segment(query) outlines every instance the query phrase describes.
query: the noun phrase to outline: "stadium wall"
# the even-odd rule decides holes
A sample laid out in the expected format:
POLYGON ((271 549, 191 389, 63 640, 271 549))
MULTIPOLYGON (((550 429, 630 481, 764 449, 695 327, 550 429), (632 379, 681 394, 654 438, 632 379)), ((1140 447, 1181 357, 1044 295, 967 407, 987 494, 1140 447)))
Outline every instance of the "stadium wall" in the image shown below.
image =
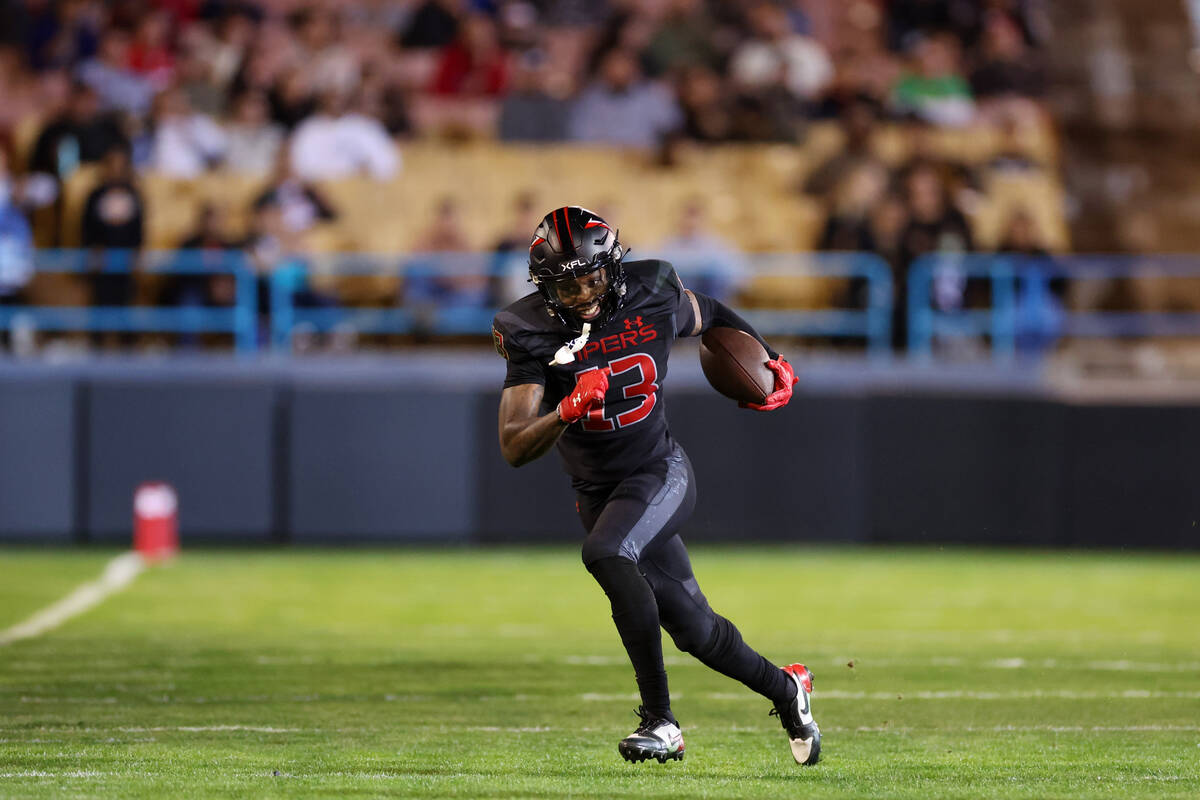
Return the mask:
MULTIPOLYGON (((515 471, 501 460, 496 443, 497 376, 491 362, 482 376, 468 361, 418 363, 167 363, 146 366, 1 367, 0 377, 0 541, 117 543, 129 538, 132 489, 144 480, 168 480, 179 490, 183 542, 296 543, 571 541, 581 535, 568 482, 554 455, 515 471)), ((695 369, 676 374, 673 358, 668 413, 674 433, 691 455, 699 485, 698 509, 686 532, 692 541, 845 541, 1194 548, 1200 545, 1200 402, 1073 401, 1026 382, 931 382, 890 377, 853 381, 807 379, 785 414, 742 412, 704 386, 695 369)))

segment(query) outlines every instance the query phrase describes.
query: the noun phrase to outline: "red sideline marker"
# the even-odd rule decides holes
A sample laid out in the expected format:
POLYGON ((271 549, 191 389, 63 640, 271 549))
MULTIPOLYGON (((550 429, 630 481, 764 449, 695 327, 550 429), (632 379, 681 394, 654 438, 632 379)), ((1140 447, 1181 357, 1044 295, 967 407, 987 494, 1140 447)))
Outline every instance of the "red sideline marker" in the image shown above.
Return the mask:
POLYGON ((178 531, 178 505, 177 494, 172 486, 163 482, 147 482, 139 485, 135 491, 134 500, 134 549, 147 559, 154 561, 169 558, 177 554, 179 548, 178 531))

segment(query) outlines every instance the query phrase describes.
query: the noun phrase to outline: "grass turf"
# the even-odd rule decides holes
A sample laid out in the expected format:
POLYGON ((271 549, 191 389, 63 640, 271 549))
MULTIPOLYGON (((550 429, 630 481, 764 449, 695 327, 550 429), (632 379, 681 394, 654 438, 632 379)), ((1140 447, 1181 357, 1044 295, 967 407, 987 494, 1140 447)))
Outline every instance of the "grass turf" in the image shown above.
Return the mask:
MULTIPOLYGON (((817 674, 812 706, 824 733, 823 761, 815 768, 796 767, 765 701, 666 646, 675 704, 689 747, 683 763, 626 765, 615 744, 633 726, 634 684, 603 599, 572 550, 188 552, 174 564, 152 570, 98 608, 39 638, 0 648, 0 797, 302 796, 751 798, 808 797, 1197 797, 1200 793, 1200 652, 1195 621, 1200 598, 1200 559, 1192 555, 1023 553, 980 551, 696 547, 692 553, 698 576, 713 606, 736 622, 748 641, 777 662, 804 660, 817 674)), ((98 573, 111 552, 0 550, 0 629, 98 573)))

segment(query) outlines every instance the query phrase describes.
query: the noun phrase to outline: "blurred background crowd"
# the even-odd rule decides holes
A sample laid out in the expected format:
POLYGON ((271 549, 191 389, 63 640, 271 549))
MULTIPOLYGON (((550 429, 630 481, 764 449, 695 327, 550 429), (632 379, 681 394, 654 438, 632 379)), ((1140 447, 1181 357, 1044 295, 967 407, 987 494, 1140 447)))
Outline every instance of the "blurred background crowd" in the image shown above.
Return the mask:
MULTIPOLYGON (((1037 255, 1069 248, 1057 133, 1045 102, 1048 18, 1040 0, 762 0, 736 3, 728 0, 246 0, 0 0, 0 304, 230 304, 231 278, 35 274, 26 255, 34 248, 245 250, 263 278, 300 255, 357 252, 386 254, 520 252, 537 219, 555 204, 582 203, 610 217, 639 254, 705 261, 714 290, 752 306, 863 307, 859 282, 785 285, 755 282, 754 252, 863 251, 878 254, 892 270, 896 308, 903 307, 906 270, 921 253, 984 250, 1037 255)), ((383 275, 369 280, 321 276, 315 268, 306 303, 385 305, 430 292, 495 306, 521 289, 513 280, 454 278, 453 288, 383 275)), ((974 303, 968 280, 939 286, 936 301, 950 308, 974 303)), ((895 344, 904 344, 903 315, 896 313, 895 344)), ((1051 282, 1052 303, 1064 300, 1064 284, 1051 282)), ((1105 302, 1095 292, 1073 303, 1105 302)))

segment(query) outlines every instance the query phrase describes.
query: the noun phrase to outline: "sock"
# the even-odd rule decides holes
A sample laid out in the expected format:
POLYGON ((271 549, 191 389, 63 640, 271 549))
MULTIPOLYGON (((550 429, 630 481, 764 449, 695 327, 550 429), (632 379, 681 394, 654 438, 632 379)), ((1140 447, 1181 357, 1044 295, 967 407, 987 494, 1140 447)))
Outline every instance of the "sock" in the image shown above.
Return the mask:
POLYGON ((735 679, 772 701, 776 705, 784 705, 795 698, 797 691, 793 682, 783 671, 745 644, 736 626, 724 617, 716 614, 716 622, 708 643, 694 654, 705 665, 727 676, 735 679))
POLYGON ((633 666, 643 705, 653 717, 677 723, 671 711, 667 678, 663 661, 658 607, 652 589, 633 561, 618 556, 601 559, 586 566, 610 599, 613 620, 633 666))

